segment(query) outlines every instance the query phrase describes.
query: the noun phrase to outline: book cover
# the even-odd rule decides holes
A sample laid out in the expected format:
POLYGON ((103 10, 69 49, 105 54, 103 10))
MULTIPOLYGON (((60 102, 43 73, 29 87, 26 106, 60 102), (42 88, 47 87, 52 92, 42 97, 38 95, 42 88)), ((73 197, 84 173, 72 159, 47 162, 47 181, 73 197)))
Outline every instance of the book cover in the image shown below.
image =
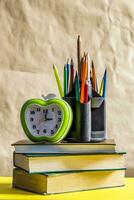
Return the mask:
POLYGON ((65 153, 84 153, 95 152, 93 153, 100 152, 115 152, 115 148, 116 146, 114 140, 110 139, 100 142, 96 143, 73 143, 63 142, 55 144, 45 143, 35 143, 28 140, 21 140, 11 145, 15 147, 15 152, 18 153, 65 153))
POLYGON ((124 156, 125 152, 117 152, 115 153, 111 153, 83 154, 43 154, 18 154, 14 153, 14 166, 19 167, 29 172, 30 173, 34 173, 53 172, 74 171, 92 170, 103 169, 112 169, 110 168, 116 169, 124 167, 125 163, 125 159, 124 156))
POLYGON ((115 170, 108 170, 90 171, 84 172, 64 173, 58 173, 60 174, 55 173, 51 173, 47 174, 48 173, 42 174, 30 174, 20 169, 14 169, 13 172, 13 187, 23 189, 42 194, 50 194, 68 192, 73 192, 85 190, 97 189, 113 187, 123 186, 124 182, 125 168, 121 169, 115 170))

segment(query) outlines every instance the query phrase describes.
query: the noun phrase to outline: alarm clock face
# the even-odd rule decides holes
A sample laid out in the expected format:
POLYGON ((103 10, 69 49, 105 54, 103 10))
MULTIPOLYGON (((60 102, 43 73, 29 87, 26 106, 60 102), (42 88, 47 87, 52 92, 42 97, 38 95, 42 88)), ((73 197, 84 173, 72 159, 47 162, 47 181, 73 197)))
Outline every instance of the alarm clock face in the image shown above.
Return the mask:
POLYGON ((68 103, 61 99, 51 99, 46 101, 39 99, 30 99, 23 104, 20 114, 21 122, 23 129, 25 133, 29 139, 35 142, 43 142, 43 141, 55 143, 60 141, 61 140, 66 136, 69 131, 72 124, 73 115, 72 110, 68 103))
POLYGON ((33 136, 39 137, 42 136, 53 136, 57 131, 60 127, 62 123, 64 116, 64 114, 62 108, 58 105, 52 104, 46 107, 42 107, 38 105, 33 105, 29 106, 26 110, 26 123, 28 128, 33 136))

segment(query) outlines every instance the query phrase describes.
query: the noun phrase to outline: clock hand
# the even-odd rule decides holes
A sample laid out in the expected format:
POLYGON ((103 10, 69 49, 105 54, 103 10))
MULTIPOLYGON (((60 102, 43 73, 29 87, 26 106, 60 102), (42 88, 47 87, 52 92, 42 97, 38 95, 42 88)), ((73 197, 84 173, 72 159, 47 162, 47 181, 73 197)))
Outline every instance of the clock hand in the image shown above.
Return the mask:
POLYGON ((46 118, 45 121, 52 120, 54 119, 51 118, 46 118))
POLYGON ((45 120, 48 112, 48 109, 47 108, 45 115, 45 120))

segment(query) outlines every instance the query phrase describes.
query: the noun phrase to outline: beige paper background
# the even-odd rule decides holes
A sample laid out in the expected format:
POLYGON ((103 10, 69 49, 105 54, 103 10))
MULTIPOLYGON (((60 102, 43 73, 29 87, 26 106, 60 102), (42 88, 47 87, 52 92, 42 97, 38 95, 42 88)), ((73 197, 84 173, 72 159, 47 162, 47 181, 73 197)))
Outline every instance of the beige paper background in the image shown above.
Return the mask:
POLYGON ((108 80, 107 109, 107 128, 109 137, 115 139, 119 150, 127 150, 126 165, 128 168, 127 175, 134 176, 134 105, 133 107, 134 99, 134 0, 75 0, 16 0, 1 0, 0 3, 0 136, 0 176, 8 176, 12 174, 12 156, 13 150, 12 143, 25 137, 19 121, 19 112, 22 105, 27 99, 41 96, 41 94, 45 94, 52 92, 59 96, 51 64, 55 63, 58 67, 61 77, 63 73, 63 66, 68 57, 73 57, 76 65, 76 43, 77 35, 80 34, 83 40, 83 48, 88 51, 90 56, 94 61, 100 81, 106 65, 108 67, 108 80))

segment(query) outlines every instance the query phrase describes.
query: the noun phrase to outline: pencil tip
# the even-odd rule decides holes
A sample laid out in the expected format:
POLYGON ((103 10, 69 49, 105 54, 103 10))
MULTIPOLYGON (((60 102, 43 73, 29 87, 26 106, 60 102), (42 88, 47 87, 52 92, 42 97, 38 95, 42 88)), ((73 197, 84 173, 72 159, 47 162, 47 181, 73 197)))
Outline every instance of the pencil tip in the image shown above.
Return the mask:
POLYGON ((72 58, 71 61, 71 67, 74 67, 74 63, 72 58))
POLYGON ((88 63, 89 55, 87 52, 86 54, 85 58, 86 56, 86 60, 88 63))
POLYGON ((67 60, 67 64, 69 64, 69 57, 67 60))
POLYGON ((82 36, 78 35, 78 41, 81 41, 81 37, 82 36))
POLYGON ((107 68, 105 68, 104 75, 105 77, 107 73, 107 68))

